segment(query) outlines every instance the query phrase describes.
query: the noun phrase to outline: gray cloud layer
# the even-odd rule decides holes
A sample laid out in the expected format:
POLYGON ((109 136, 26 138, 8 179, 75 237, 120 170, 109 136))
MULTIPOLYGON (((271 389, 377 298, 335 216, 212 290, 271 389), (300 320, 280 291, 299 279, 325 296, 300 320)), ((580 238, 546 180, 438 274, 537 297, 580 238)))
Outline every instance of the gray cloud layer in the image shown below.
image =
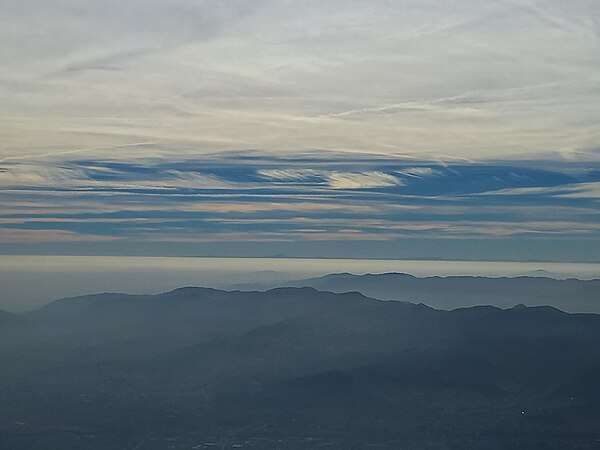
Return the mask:
POLYGON ((227 149, 258 148, 265 151, 314 149, 348 150, 436 157, 464 157, 474 159, 555 152, 564 157, 593 157, 600 141, 600 91, 598 87, 600 68, 600 4, 594 0, 561 0, 343 1, 339 0, 294 2, 285 0, 234 1, 148 0, 144 1, 34 0, 0 4, 0 117, 0 159, 83 150, 128 160, 136 148, 123 145, 152 141, 175 153, 204 153, 227 149))

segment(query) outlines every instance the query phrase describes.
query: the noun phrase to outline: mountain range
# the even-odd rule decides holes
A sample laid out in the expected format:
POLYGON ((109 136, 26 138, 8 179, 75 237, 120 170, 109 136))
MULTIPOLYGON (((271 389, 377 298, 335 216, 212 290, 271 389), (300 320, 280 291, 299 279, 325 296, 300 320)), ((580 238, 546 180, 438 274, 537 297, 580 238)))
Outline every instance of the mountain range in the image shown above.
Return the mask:
POLYGON ((540 276, 504 277, 500 278, 465 276, 433 277, 417 277, 402 273, 392 273, 357 275, 346 273, 338 273, 310 279, 296 280, 275 284, 248 284, 234 286, 237 288, 263 290, 278 286, 301 287, 312 287, 320 290, 338 293, 355 291, 370 297, 382 300, 399 300, 425 304, 434 308, 447 310, 480 305, 491 305, 503 308, 509 308, 519 304, 530 306, 539 306, 548 305, 569 312, 577 312, 600 313, 600 280, 581 280, 573 278, 562 280, 540 276))
POLYGON ((519 305, 506 309, 488 305, 445 311, 414 303, 372 299, 358 292, 334 293, 308 288, 283 287, 262 292, 227 291, 189 287, 157 295, 98 294, 59 300, 25 315, 0 314, 0 335, 11 336, 0 343, 0 449, 58 448, 63 449, 162 449, 166 448, 353 449, 385 448, 428 449, 596 449, 600 440, 600 314, 569 314, 551 307, 519 305))

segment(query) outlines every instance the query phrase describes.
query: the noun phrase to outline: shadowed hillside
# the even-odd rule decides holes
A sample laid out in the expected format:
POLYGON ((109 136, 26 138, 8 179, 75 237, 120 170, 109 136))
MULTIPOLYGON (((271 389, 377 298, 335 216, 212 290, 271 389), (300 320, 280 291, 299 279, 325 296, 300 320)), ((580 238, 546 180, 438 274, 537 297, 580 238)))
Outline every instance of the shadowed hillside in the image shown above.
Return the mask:
POLYGON ((0 330, 19 329, 11 345, 3 345, 0 361, 0 447, 4 449, 54 448, 68 449, 177 448, 210 448, 307 449, 311 448, 510 449, 596 449, 600 438, 597 376, 600 365, 600 316, 592 314, 568 314, 550 307, 519 306, 505 310, 488 306, 443 311, 417 304, 374 300, 357 293, 337 294, 306 288, 282 288, 263 292, 230 292, 201 288, 184 288, 158 295, 102 294, 59 300, 23 317, 0 315, 0 330))

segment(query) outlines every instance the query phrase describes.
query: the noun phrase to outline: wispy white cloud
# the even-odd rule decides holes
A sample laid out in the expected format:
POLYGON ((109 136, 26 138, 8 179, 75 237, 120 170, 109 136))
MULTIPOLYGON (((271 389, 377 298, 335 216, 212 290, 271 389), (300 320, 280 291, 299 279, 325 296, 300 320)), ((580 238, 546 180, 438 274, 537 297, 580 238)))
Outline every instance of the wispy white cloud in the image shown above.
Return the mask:
POLYGON ((194 189, 232 189, 239 185, 235 183, 225 181, 216 176, 176 170, 165 170, 160 173, 152 174, 141 177, 134 173, 122 174, 109 167, 94 165, 83 167, 71 164, 65 166, 48 161, 38 161, 26 163, 13 163, 0 168, 0 186, 9 187, 43 187, 63 189, 68 188, 80 188, 97 189, 101 188, 120 189, 131 189, 142 188, 165 189, 183 188, 194 189), (119 177, 100 179, 92 178, 89 174, 90 170, 100 173, 105 176, 113 174, 122 175, 119 177))
POLYGON ((410 168, 404 169, 398 172, 400 174, 411 177, 418 177, 416 178, 438 175, 440 172, 433 169, 429 167, 412 167, 410 168))
POLYGON ((392 175, 379 171, 373 171, 369 172, 356 173, 350 172, 331 172, 327 175, 329 186, 335 189, 363 189, 387 187, 401 185, 403 184, 402 180, 392 175))
POLYGON ((322 176, 323 172, 318 170, 310 169, 264 169, 257 172, 260 176, 265 178, 280 181, 303 181, 312 178, 316 176, 322 176))
POLYGON ((0 169, 0 186, 7 187, 51 187, 58 188, 71 187, 74 185, 80 185, 85 178, 86 178, 82 171, 76 168, 68 168, 57 166, 47 165, 39 164, 12 164, 0 169))
POLYGON ((481 195, 496 195, 500 196, 507 195, 513 196, 526 195, 549 195, 564 198, 600 198, 600 182, 591 182, 587 183, 575 183, 556 186, 544 187, 536 187, 516 188, 504 189, 482 193, 481 195))
POLYGON ((142 142, 138 143, 134 143, 110 146, 97 147, 81 148, 69 150, 48 152, 48 153, 21 154, 13 156, 8 156, 0 159, 0 163, 3 163, 15 161, 19 161, 31 159, 42 160, 47 157, 54 157, 53 158, 82 153, 90 153, 108 150, 130 149, 136 147, 142 147, 146 148, 155 143, 151 142, 142 142))
POLYGON ((581 198, 600 199, 600 182, 594 182, 592 183, 580 183, 575 186, 567 186, 567 192, 559 195, 560 197, 567 198, 581 198))
POLYGON ((58 242, 95 242, 110 241, 119 239, 119 237, 77 233, 66 230, 42 229, 34 229, 0 228, 0 243, 20 243, 24 244, 35 243, 58 242))
POLYGON ((135 142, 160 142, 175 153, 199 154, 221 150, 256 148, 280 152, 314 148, 472 158, 477 160, 503 155, 537 155, 546 151, 565 156, 592 157, 579 151, 597 147, 600 136, 597 78, 600 62, 598 47, 598 2, 583 0, 512 1, 460 0, 442 2, 402 1, 277 1, 155 0, 139 1, 46 0, 29 2, 3 2, 0 8, 0 96, 0 159, 61 152, 78 148, 97 148, 89 154, 119 153, 119 158, 128 159, 128 149, 116 152, 107 148, 135 142))
POLYGON ((258 174, 264 178, 276 181, 305 181, 317 178, 333 189, 365 189, 387 187, 399 185, 403 184, 402 180, 393 175, 379 171, 355 172, 345 172, 326 170, 304 169, 267 169, 265 170, 259 170, 258 174))

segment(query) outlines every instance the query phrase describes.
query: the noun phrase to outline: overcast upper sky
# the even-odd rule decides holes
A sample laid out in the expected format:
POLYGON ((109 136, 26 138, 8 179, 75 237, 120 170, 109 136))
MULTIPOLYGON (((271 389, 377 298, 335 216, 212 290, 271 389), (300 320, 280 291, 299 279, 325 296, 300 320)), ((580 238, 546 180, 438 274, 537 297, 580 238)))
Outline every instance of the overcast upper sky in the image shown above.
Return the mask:
POLYGON ((40 252, 202 254, 317 256, 407 256, 576 260, 596 260, 600 233, 600 3, 596 0, 319 0, 204 0, 0 0, 0 252, 40 252))
POLYGON ((320 149, 476 159, 555 153, 565 157, 597 157, 600 133, 600 4, 597 0, 301 0, 29 0, 17 1, 5 0, 0 3, 0 75, 1 158, 98 148, 114 156, 129 153, 118 146, 142 142, 158 143, 163 151, 192 152, 250 149, 281 151, 320 149))

